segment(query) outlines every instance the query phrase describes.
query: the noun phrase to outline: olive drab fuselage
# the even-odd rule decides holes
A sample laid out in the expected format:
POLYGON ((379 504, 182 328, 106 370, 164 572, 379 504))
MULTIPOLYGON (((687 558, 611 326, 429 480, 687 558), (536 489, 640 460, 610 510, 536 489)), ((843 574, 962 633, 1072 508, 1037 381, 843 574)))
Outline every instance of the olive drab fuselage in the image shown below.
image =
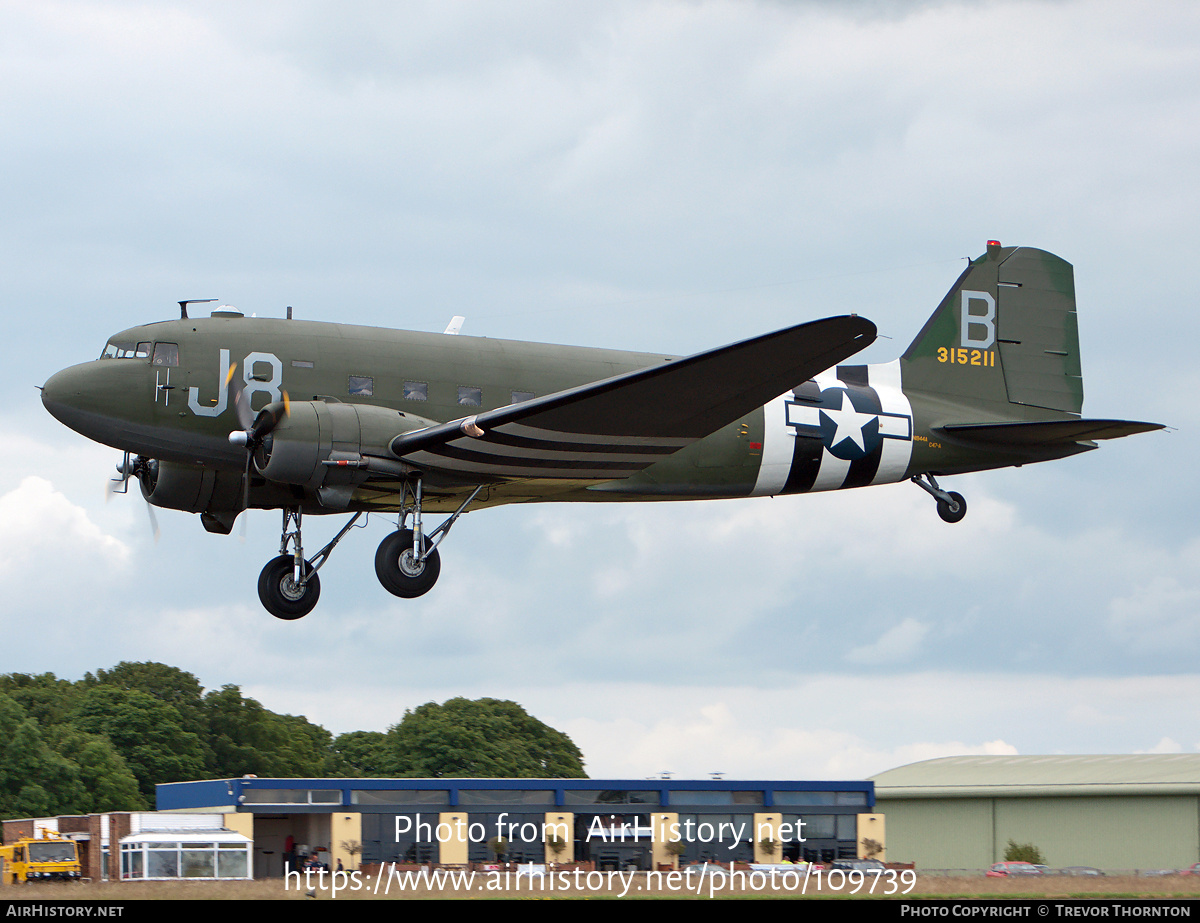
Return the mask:
POLYGON ((300 514, 399 511, 401 528, 376 558, 380 581, 397 596, 418 595, 429 587, 412 583, 437 554, 436 547, 462 511, 515 502, 683 500, 785 495, 913 480, 936 499, 941 517, 954 523, 966 513, 963 497, 939 488, 936 477, 1059 458, 1096 448, 1096 441, 1159 428, 1157 424, 1081 418, 1083 394, 1072 267, 1051 253, 989 242, 986 254, 971 262, 903 355, 891 363, 855 366, 844 361, 874 340, 874 325, 855 315, 824 319, 687 357, 461 336, 415 332, 296 320, 246 317, 228 310, 130 328, 110 338, 100 359, 60 371, 45 384, 42 401, 55 417, 87 437, 127 453, 120 478, 137 477, 150 504, 200 513, 207 530, 226 533, 243 508, 285 510, 282 548, 296 547, 259 583, 270 611, 312 608, 304 593, 333 546, 324 548, 310 571, 299 541, 300 514), (426 541, 421 511, 454 513, 426 541))
MULTIPOLYGON (((81 379, 72 396, 74 428, 101 443, 203 473, 228 474, 229 489, 212 495, 236 508, 244 456, 226 437, 235 425, 227 381, 231 369, 240 376, 255 412, 287 391, 293 407, 307 402, 320 414, 339 404, 383 411, 366 445, 385 452, 386 441, 398 433, 512 403, 513 395, 542 396, 668 361, 671 356, 348 326, 307 321, 248 318, 221 312, 224 316, 160 322, 121 331, 109 343, 133 345, 134 356, 97 360, 56 375, 52 399, 76 371, 81 379), (165 359, 178 364, 154 364, 154 346, 170 344, 165 359), (138 356, 137 343, 153 344, 138 356)), ((913 413, 901 386, 899 362, 882 366, 838 366, 628 478, 532 479, 491 484, 475 507, 530 500, 670 500, 773 495, 899 481, 912 475, 913 413), (834 424, 821 432, 822 414, 834 424), (865 465, 875 472, 868 477, 858 471, 865 465)), ((395 507, 373 480, 344 503, 323 504, 315 489, 304 511, 314 513, 395 507)), ((251 487, 252 507, 278 508, 297 501, 296 493, 263 480, 251 487)), ((426 509, 452 508, 466 487, 443 477, 426 509)))

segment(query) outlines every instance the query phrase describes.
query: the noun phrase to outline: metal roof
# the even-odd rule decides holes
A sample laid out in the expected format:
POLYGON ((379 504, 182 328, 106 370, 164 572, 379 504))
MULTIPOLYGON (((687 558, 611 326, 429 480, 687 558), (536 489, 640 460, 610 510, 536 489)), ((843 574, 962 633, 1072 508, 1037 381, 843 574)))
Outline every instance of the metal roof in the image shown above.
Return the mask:
POLYGON ((189 844, 196 843, 232 843, 250 845, 251 839, 237 832, 222 828, 205 828, 201 829, 147 832, 131 834, 121 839, 121 843, 127 845, 141 843, 155 844, 162 843, 177 843, 183 841, 189 844))
POLYGON ((395 792, 437 790, 447 797, 443 803, 453 808, 463 803, 460 797, 479 792, 511 792, 517 803, 548 805, 561 808, 570 803, 567 793, 594 791, 654 792, 658 801, 642 803, 642 807, 702 804, 714 807, 739 804, 735 801, 705 799, 704 794, 748 792, 756 794, 759 800, 746 803, 745 808, 795 806, 796 800, 782 797, 783 793, 852 793, 861 797, 856 802, 837 803, 842 807, 871 806, 874 802, 874 787, 869 781, 850 781, 643 779, 502 779, 490 778, 362 779, 358 778, 282 779, 248 776, 233 779, 164 783, 156 785, 156 806, 160 812, 265 810, 266 803, 286 804, 290 812, 326 812, 348 806, 362 807, 355 799, 355 792, 395 792), (265 802, 261 797, 263 792, 295 793, 285 801, 265 802), (518 797, 525 794, 543 796, 522 801, 518 797))
POLYGON ((875 784, 877 800, 890 798, 1071 795, 1200 794, 1200 754, 1082 755, 1010 755, 946 757, 906 765, 878 774, 871 779, 875 784))

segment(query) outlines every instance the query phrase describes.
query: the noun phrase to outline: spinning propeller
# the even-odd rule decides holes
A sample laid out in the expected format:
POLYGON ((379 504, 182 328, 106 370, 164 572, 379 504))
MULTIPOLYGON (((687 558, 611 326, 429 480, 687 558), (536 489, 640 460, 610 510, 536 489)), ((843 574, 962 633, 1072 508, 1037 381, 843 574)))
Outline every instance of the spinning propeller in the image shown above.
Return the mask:
POLYGON ((126 452, 121 463, 115 466, 119 477, 110 480, 105 495, 106 502, 114 494, 124 494, 128 492, 128 482, 131 477, 136 477, 142 487, 142 491, 154 539, 158 541, 161 533, 154 509, 147 496, 147 492, 152 492, 157 473, 155 460, 138 456, 131 458, 130 452, 126 452))
MULTIPOLYGON (((246 461, 243 477, 242 511, 248 510, 251 468, 254 454, 270 434, 289 414, 290 400, 286 391, 282 391, 282 400, 269 403, 255 415, 241 376, 236 376, 237 364, 229 368, 226 383, 232 397, 233 405, 240 429, 231 431, 228 437, 230 444, 246 448, 246 461)), ((247 520, 243 519, 243 533, 247 520)))

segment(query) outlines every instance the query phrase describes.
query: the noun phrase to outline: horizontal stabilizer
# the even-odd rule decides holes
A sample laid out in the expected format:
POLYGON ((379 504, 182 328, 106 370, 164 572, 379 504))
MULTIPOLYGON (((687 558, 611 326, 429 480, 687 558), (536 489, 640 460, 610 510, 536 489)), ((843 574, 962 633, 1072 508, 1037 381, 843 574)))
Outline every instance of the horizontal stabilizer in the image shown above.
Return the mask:
POLYGON ((876 329, 870 321, 853 315, 819 320, 589 384, 396 437, 390 444, 391 452, 413 464, 470 476, 605 479, 626 477, 708 435, 873 343, 876 329))
POLYGON ((1113 420, 1071 419, 1027 422, 968 424, 949 424, 937 429, 957 439, 989 446, 1039 446, 1118 438, 1140 433, 1163 429, 1164 425, 1144 422, 1113 420))

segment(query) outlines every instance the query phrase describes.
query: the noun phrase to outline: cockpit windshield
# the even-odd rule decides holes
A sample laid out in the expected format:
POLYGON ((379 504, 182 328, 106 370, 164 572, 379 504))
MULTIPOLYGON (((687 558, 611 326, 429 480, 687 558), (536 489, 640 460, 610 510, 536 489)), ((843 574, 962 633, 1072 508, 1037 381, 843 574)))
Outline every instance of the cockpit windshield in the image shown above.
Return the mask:
POLYGON ((109 341, 102 352, 101 359, 122 358, 131 358, 146 359, 150 357, 152 342, 140 342, 136 344, 109 341))

